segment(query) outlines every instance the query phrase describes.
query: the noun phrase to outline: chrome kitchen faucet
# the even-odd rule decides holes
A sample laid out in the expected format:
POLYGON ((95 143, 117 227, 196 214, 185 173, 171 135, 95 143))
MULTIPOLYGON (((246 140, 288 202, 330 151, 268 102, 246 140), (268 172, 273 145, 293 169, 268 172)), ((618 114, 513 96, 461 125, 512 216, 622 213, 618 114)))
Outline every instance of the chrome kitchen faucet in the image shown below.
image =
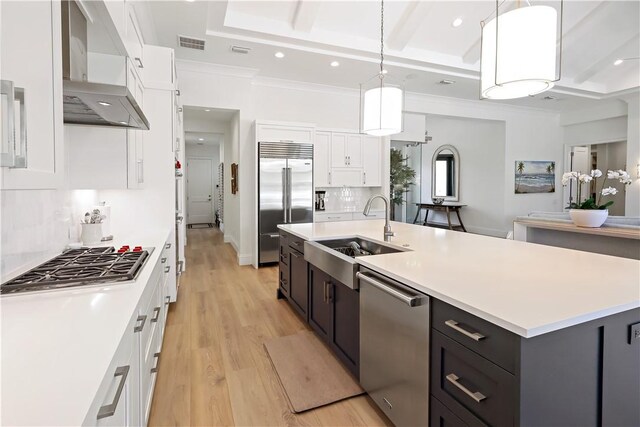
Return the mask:
POLYGON ((389 219, 390 213, 390 203, 387 197, 381 194, 371 196, 367 202, 364 208, 363 213, 365 216, 369 216, 370 211, 372 202, 377 198, 381 198, 385 204, 385 215, 384 238, 385 243, 391 241, 391 237, 395 235, 392 231, 389 219))

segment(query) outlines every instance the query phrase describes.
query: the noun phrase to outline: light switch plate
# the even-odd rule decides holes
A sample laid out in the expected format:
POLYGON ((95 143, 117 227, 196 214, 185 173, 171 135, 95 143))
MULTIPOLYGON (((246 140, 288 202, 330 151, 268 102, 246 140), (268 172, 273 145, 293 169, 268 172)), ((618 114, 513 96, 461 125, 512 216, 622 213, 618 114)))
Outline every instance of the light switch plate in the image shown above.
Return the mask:
POLYGON ((629 345, 630 344, 640 344, 640 323, 637 323, 630 325, 629 345))

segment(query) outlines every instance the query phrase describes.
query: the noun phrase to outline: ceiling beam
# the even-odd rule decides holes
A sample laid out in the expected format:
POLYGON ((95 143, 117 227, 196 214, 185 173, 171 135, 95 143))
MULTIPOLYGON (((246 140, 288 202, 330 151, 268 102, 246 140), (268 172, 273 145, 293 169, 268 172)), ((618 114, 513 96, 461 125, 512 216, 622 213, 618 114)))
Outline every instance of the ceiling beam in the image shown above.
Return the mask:
POLYGON ((462 59, 464 64, 474 64, 480 59, 481 47, 481 38, 478 38, 467 50, 463 55, 462 59))
POLYGON ((613 67, 613 62, 617 59, 627 56, 628 52, 638 43, 638 37, 640 37, 640 32, 623 43, 606 55, 592 65, 588 67, 573 79, 575 84, 581 84, 603 71, 609 67, 613 67))
POLYGON ((292 20, 292 28, 297 31, 305 32, 309 33, 312 29, 316 19, 319 7, 321 3, 320 1, 298 0, 292 20))
POLYGON ((387 38, 386 43, 389 48, 399 51, 403 50, 424 22, 424 17, 428 14, 432 7, 432 2, 420 1, 412 1, 407 5, 402 15, 387 38))

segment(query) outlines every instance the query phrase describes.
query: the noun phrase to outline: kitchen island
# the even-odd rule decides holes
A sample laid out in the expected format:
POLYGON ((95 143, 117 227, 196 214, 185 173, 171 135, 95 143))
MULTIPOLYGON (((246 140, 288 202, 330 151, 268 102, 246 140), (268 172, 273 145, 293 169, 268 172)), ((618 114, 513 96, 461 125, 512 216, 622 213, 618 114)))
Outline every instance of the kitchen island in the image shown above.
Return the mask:
MULTIPOLYGON (((344 223, 325 223, 282 225, 280 230, 304 241, 358 237, 393 246, 402 252, 360 257, 355 260, 361 266, 431 297, 431 423, 447 420, 461 420, 463 425, 640 425, 640 412, 636 404, 640 397, 640 339, 632 338, 640 320, 640 261, 627 259, 393 222, 395 235, 388 244, 383 241, 383 220, 344 223), (468 373, 457 382, 447 371, 452 365, 468 373), (468 392, 484 386, 482 399, 470 398, 468 392), (468 338, 476 332, 482 339, 468 338), (460 329, 473 332, 464 336, 460 329)), ((289 287, 299 286, 290 281, 289 287)))

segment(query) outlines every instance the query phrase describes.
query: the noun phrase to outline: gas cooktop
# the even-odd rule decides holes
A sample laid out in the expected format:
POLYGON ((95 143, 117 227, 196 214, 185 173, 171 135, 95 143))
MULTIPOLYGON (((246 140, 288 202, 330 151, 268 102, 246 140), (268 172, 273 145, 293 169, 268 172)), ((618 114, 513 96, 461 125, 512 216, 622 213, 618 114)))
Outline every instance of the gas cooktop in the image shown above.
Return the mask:
POLYGON ((153 248, 136 247, 131 251, 127 245, 117 251, 112 247, 102 247, 71 249, 11 280, 0 285, 0 294, 11 294, 24 292, 39 291, 90 285, 108 282, 130 281, 136 278, 153 250, 153 248))

